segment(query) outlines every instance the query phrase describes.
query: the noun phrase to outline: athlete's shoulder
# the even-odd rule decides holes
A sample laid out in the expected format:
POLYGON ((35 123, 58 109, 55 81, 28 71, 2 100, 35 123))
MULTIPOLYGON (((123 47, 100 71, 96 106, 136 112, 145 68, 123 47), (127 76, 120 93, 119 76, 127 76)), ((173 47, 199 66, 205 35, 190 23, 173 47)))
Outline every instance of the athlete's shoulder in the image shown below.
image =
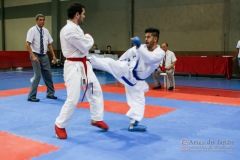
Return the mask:
POLYGON ((154 51, 157 53, 161 54, 165 54, 165 53, 159 45, 157 45, 157 47, 154 51))
POLYGON ((71 24, 67 23, 61 30, 60 33, 65 34, 73 33, 78 31, 77 27, 71 24))

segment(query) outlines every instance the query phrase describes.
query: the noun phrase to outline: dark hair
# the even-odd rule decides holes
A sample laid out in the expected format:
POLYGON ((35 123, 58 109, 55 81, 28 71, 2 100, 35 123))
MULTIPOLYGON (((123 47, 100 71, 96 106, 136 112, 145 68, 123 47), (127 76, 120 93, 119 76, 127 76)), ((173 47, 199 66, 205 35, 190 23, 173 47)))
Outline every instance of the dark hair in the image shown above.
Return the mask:
POLYGON ((36 18, 37 21, 39 17, 43 17, 45 20, 45 16, 42 14, 37 14, 35 18, 36 18))
POLYGON ((152 37, 153 36, 158 38, 157 41, 158 41, 160 32, 159 29, 153 28, 147 28, 146 30, 145 28, 145 33, 152 33, 152 37))
POLYGON ((83 7, 85 10, 85 8, 82 4, 78 3, 72 3, 67 10, 67 14, 69 19, 73 19, 75 14, 76 14, 78 11, 80 15, 81 14, 83 10, 83 7))
POLYGON ((107 48, 110 47, 111 50, 111 47, 112 46, 108 45, 107 48))

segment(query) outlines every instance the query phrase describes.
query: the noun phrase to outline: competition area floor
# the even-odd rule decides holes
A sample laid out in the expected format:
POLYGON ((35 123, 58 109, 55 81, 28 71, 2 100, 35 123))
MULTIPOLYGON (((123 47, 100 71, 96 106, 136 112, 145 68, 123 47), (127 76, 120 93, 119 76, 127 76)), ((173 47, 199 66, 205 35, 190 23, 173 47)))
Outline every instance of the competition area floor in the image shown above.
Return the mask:
MULTIPOLYGON (((224 78, 207 78, 175 76, 176 87, 174 91, 169 91, 165 89, 152 90, 153 84, 152 76, 146 79, 150 86, 150 90, 146 95, 146 109, 144 117, 141 123, 148 127, 146 132, 130 132, 127 130, 129 121, 125 114, 129 107, 126 102, 124 87, 115 80, 110 74, 103 72, 95 71, 98 78, 102 86, 104 96, 105 110, 104 118, 110 127, 109 131, 104 132, 90 125, 90 118, 89 105, 87 101, 78 104, 73 116, 67 129, 68 139, 64 140, 60 140, 55 137, 54 122, 66 98, 66 91, 63 80, 63 72, 61 68, 59 69, 53 69, 53 79, 56 92, 57 100, 51 100, 46 98, 46 88, 42 80, 39 85, 37 98, 39 98, 41 102, 35 103, 27 101, 27 96, 30 89, 30 79, 33 75, 33 70, 6 71, 0 71, 0 160, 70 160, 140 160, 181 160, 185 159, 194 160, 238 160, 240 156, 240 80, 236 79, 228 80, 224 78)), ((162 77, 159 77, 161 82, 163 81, 162 77)))

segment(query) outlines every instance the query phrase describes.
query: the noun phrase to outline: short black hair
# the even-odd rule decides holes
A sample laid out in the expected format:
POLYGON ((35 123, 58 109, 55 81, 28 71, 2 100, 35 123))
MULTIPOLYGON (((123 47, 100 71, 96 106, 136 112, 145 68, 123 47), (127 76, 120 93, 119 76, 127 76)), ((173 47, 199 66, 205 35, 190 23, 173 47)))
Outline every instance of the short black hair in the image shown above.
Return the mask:
POLYGON ((77 3, 72 3, 67 10, 67 14, 69 19, 73 19, 75 14, 76 14, 78 11, 80 15, 81 14, 83 10, 84 8, 85 10, 85 6, 81 5, 83 4, 77 3))
POLYGON ((110 44, 109 46, 108 44, 107 48, 110 47, 111 48, 110 44))
POLYGON ((42 14, 37 14, 35 18, 36 18, 37 21, 39 17, 43 17, 45 20, 45 16, 42 14))
POLYGON ((145 29, 145 33, 152 33, 152 37, 153 36, 158 38, 157 41, 158 41, 160 32, 159 29, 153 28, 152 27, 150 28, 145 29))

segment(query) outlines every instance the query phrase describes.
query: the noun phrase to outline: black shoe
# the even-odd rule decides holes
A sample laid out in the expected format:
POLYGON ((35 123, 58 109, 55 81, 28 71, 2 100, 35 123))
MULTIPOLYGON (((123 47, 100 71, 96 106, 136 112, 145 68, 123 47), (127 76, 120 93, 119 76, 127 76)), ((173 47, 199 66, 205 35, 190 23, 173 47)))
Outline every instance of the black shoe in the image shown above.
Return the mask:
POLYGON ((35 102, 39 102, 40 100, 38 98, 34 97, 32 98, 28 98, 28 101, 35 102))
POLYGON ((53 95, 48 95, 47 98, 52 99, 57 99, 57 97, 53 95))
POLYGON ((161 89, 161 85, 153 87, 153 89, 161 89))
POLYGON ((169 87, 168 90, 173 90, 173 86, 171 87, 169 87))

